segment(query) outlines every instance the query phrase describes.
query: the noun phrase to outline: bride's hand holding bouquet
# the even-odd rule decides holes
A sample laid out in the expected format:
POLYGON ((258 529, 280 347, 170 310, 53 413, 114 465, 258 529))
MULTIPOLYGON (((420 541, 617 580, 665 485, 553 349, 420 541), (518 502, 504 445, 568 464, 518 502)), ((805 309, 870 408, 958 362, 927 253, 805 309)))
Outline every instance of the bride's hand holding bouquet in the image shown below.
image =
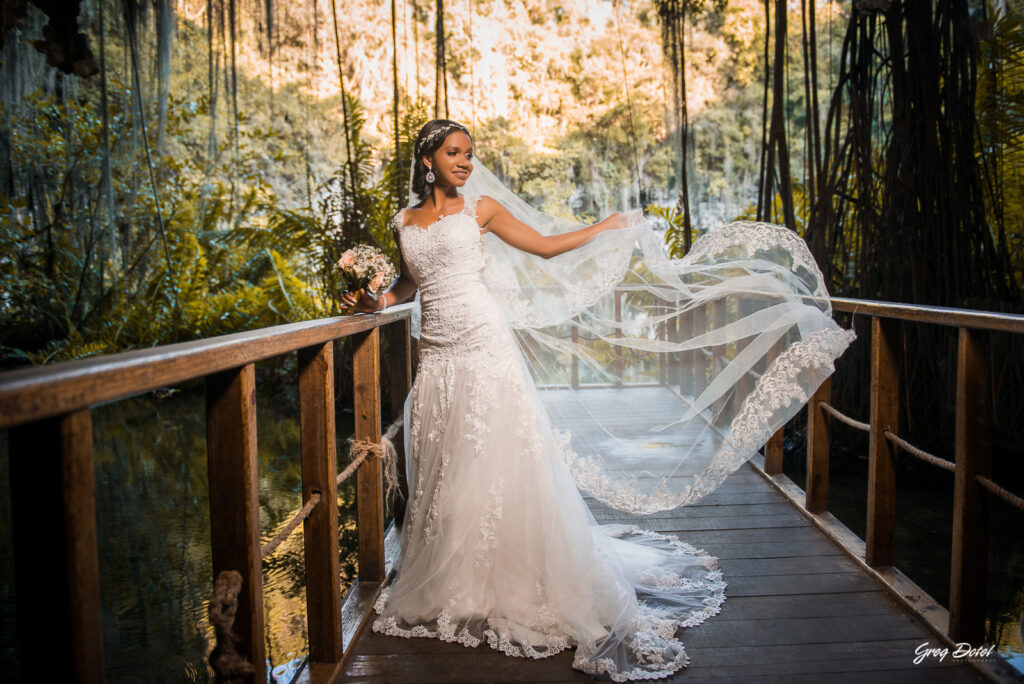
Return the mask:
POLYGON ((350 310, 343 313, 368 313, 382 310, 386 305, 386 300, 383 295, 397 277, 394 267, 389 259, 377 248, 364 244, 359 244, 341 255, 335 267, 341 271, 347 289, 341 294, 341 300, 350 310), (356 295, 352 290, 359 290, 356 295))

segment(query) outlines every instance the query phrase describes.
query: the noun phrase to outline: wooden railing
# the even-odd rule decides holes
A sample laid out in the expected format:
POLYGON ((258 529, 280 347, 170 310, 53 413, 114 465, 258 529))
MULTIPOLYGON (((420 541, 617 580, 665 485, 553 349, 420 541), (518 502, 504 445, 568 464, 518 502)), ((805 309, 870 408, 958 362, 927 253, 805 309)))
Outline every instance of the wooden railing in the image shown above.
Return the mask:
MULTIPOLYGON (((895 569, 885 577, 898 594, 921 594, 912 603, 931 624, 954 642, 970 642, 978 646, 984 636, 989 523, 988 495, 998 496, 1019 509, 1024 509, 1024 500, 991 482, 991 454, 992 408, 990 404, 990 372, 986 350, 990 331, 1024 334, 1024 316, 967 310, 834 298, 833 310, 871 317, 870 390, 870 416, 866 423, 844 415, 831 405, 832 379, 827 380, 810 399, 807 409, 807 466, 803 507, 822 521, 828 515, 830 421, 834 419, 869 434, 866 540, 850 539, 846 530, 834 535, 870 568, 887 569, 893 565, 894 547, 896 459, 897 449, 954 473, 952 556, 948 613, 918 588, 906 592, 909 582, 895 569), (901 346, 898 342, 901 321, 958 328, 954 462, 929 454, 899 436, 901 346)), ((782 473, 781 429, 765 453, 764 472, 775 477, 782 473)))
MULTIPOLYGON (((352 316, 304 322, 191 342, 0 374, 0 428, 8 428, 19 658, 22 668, 43 668, 54 681, 102 682, 103 653, 93 467, 92 406, 194 379, 205 378, 213 579, 225 571, 239 571, 242 581, 233 628, 238 640, 235 650, 253 666, 252 682, 267 682, 263 610, 256 439, 255 362, 290 353, 298 353, 303 502, 311 506, 304 527, 307 616, 310 661, 335 664, 342 658, 342 599, 340 592, 337 503, 333 341, 352 337, 355 437, 375 444, 381 437, 381 332, 388 336, 391 405, 400 408, 410 386, 409 304, 373 316, 352 316)), ((381 461, 370 457, 356 470, 359 580, 376 584, 384 580, 384 514, 381 461)))

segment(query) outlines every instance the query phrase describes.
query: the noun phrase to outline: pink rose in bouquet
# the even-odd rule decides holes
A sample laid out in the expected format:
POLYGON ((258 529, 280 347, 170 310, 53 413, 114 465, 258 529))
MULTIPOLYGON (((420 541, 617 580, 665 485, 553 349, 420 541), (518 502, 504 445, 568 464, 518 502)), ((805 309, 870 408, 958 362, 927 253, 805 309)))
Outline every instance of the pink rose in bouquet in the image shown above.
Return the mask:
POLYGON ((382 272, 377 272, 370 280, 366 287, 368 291, 376 297, 383 291, 383 286, 385 282, 386 274, 382 272))
POLYGON ((344 270, 351 269, 355 262, 356 258, 354 251, 350 249, 343 253, 336 264, 337 268, 344 270))

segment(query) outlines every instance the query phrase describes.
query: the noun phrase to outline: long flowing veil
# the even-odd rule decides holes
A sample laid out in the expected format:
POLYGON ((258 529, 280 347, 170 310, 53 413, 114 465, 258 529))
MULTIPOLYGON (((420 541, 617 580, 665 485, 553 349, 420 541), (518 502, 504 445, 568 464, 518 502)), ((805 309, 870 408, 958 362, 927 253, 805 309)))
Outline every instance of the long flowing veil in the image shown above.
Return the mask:
MULTIPOLYGON (((833 362, 855 337, 832 321, 830 302, 820 273, 805 243, 790 229, 765 223, 738 222, 716 227, 698 238, 685 258, 670 259, 654 226, 639 210, 625 214, 625 228, 603 232, 573 251, 546 260, 512 248, 490 233, 485 234, 485 282, 514 330, 540 398, 562 439, 565 462, 581 490, 612 508, 643 514, 669 509, 701 499, 755 453, 833 371, 833 362)), ((513 193, 477 159, 462 193, 466 196, 491 196, 522 221, 546 235, 577 229, 582 224, 541 213, 513 193)))

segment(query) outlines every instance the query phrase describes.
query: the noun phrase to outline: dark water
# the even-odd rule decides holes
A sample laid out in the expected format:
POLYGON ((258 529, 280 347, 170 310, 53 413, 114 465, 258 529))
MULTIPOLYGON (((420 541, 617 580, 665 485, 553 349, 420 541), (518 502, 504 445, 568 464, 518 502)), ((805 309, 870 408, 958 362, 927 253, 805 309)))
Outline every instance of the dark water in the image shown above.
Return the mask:
MULTIPOLYGON (((894 532, 894 565, 948 609, 952 539, 953 474, 901 454, 897 465, 896 502, 896 524, 894 532)), ((1024 672, 1024 539, 1021 512, 998 500, 991 503, 985 644, 998 644, 997 651, 1019 671, 1024 672)), ((863 540, 866 534, 868 444, 867 435, 839 426, 832 444, 830 463, 830 511, 863 540)), ((803 488, 806 475, 805 434, 798 423, 787 428, 784 472, 803 488)), ((1001 481, 997 471, 995 479, 1001 481)))
MULTIPOLYGON (((96 408, 93 413, 96 489, 105 661, 108 682, 206 682, 214 680, 206 659, 215 644, 206 613, 212 588, 203 383, 193 383, 161 396, 150 394, 96 408)), ((299 419, 294 387, 287 381, 290 369, 260 364, 257 381, 260 520, 264 543, 301 507, 299 419)), ((289 682, 308 652, 302 537, 300 528, 264 564, 264 603, 268 659, 274 681, 289 682)), ((10 682, 17 678, 7 441, 4 432, 0 449, 0 649, 3 661, 0 679, 10 682)), ((342 583, 345 590, 355 575, 355 542, 354 489, 351 480, 340 487, 342 583)), ((340 443, 352 433, 352 411, 339 405, 337 430, 340 443)), ((21 681, 31 681, 34 672, 21 671, 21 681)))

